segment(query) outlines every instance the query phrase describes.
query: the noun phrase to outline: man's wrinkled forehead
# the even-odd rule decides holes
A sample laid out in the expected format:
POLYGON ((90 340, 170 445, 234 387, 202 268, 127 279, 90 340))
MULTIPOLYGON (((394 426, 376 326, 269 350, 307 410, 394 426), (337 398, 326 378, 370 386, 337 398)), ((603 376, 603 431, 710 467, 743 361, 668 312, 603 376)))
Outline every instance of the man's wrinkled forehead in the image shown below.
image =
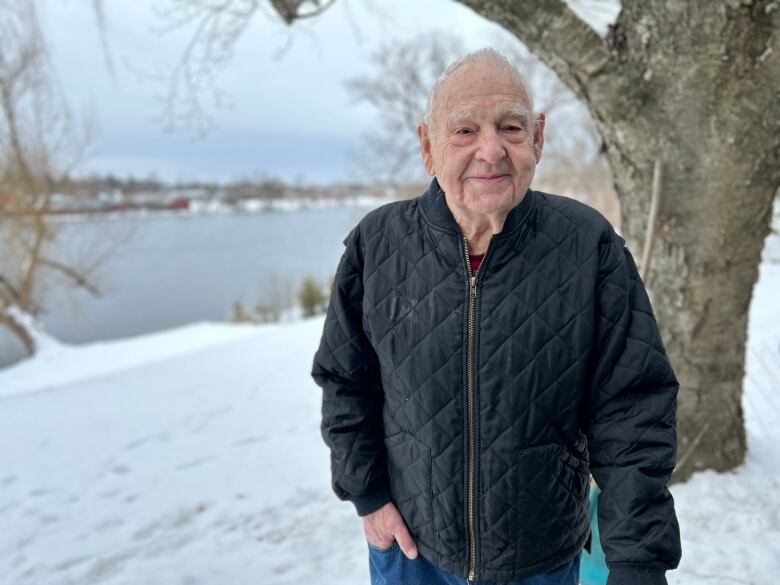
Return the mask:
POLYGON ((466 65, 457 70, 440 85, 437 92, 436 109, 448 118, 459 110, 463 110, 466 104, 472 104, 476 107, 495 106, 501 105, 504 109, 529 112, 529 96, 524 84, 511 69, 493 61, 483 61, 466 65), (488 86, 491 91, 485 91, 488 86))

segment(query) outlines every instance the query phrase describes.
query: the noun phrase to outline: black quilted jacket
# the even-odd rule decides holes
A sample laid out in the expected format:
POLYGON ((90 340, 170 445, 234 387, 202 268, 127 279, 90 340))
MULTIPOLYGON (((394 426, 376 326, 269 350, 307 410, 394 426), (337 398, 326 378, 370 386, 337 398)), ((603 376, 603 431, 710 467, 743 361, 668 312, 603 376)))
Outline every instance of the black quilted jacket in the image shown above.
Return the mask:
POLYGON ((393 500, 423 555, 444 570, 468 579, 510 581, 550 570, 572 559, 589 540, 588 475, 590 471, 602 490, 599 502, 600 533, 610 572, 610 584, 665 583, 664 571, 677 567, 681 555, 679 529, 667 483, 675 463, 677 382, 661 340, 651 306, 629 250, 604 217, 591 208, 572 199, 531 190, 509 214, 501 232, 493 236, 478 271, 471 275, 467 245, 435 179, 426 193, 415 199, 390 203, 368 213, 347 236, 311 376, 323 390, 321 434, 331 450, 332 484, 338 498, 352 501, 361 517, 393 500))

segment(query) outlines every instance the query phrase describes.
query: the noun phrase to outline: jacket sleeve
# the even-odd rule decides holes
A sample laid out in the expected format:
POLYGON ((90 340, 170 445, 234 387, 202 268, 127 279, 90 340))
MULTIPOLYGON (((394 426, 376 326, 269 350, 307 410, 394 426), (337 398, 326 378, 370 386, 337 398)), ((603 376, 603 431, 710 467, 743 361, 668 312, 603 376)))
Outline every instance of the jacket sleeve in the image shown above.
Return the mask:
POLYGON ((363 328, 363 286, 361 238, 358 224, 344 240, 346 248, 340 260, 334 281, 319 348, 315 353, 311 375, 323 392, 321 434, 330 451, 332 488, 339 499, 353 502, 359 516, 364 516, 378 509, 391 500, 387 471, 382 418, 383 395, 378 358, 363 328))
POLYGON ((594 360, 591 371, 587 433, 592 474, 601 490, 598 506, 599 532, 609 571, 608 585, 651 585, 666 584, 665 571, 676 568, 681 557, 680 533, 672 496, 667 487, 674 468, 677 448, 676 431, 676 399, 679 385, 665 351, 647 293, 638 273, 634 260, 623 239, 611 229, 609 235, 599 246, 599 271, 596 289, 596 314, 594 360))

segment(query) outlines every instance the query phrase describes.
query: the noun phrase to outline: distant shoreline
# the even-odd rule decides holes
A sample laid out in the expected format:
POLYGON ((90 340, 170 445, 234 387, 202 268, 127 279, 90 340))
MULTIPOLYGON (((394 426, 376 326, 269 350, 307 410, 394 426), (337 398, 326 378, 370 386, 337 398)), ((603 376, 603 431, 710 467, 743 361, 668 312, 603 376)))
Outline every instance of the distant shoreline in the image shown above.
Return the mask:
POLYGON ((376 207, 397 200, 389 197, 367 196, 310 199, 304 198, 258 199, 246 199, 233 204, 228 204, 218 201, 189 200, 187 206, 179 205, 173 207, 169 206, 127 205, 120 208, 90 209, 63 209, 47 211, 44 215, 47 221, 55 222, 86 221, 101 219, 115 220, 115 219, 201 216, 212 215, 251 215, 272 212, 292 212, 311 209, 326 209, 348 207, 376 207))

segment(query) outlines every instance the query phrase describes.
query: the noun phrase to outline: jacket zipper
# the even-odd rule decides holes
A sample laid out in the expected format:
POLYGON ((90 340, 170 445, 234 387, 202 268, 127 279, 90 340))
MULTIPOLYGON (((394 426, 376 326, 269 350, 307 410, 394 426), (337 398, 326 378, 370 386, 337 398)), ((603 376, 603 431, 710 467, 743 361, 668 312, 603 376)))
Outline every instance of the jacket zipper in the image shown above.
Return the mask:
POLYGON ((476 271, 472 274, 467 237, 463 236, 467 268, 469 291, 467 336, 467 405, 469 458, 467 472, 468 477, 467 494, 469 542, 469 561, 468 580, 473 582, 476 578, 477 565, 476 510, 476 467, 477 463, 476 442, 476 415, 474 367, 475 353, 475 309, 477 294, 477 278, 489 250, 490 244, 479 264, 476 271))

